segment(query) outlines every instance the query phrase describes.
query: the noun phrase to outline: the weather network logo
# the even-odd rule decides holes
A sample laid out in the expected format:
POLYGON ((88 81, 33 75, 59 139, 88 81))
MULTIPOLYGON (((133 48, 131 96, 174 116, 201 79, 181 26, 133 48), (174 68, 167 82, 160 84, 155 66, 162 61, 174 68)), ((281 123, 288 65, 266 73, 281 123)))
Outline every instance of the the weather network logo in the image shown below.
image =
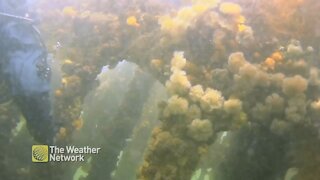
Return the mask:
POLYGON ((52 145, 48 146, 49 145, 33 145, 32 148, 32 162, 40 163, 49 162, 85 162, 85 158, 87 155, 90 156, 93 154, 98 154, 101 149, 101 148, 85 146, 81 147, 77 147, 73 145, 61 147, 56 146, 52 145))
POLYGON ((32 148, 32 162, 48 162, 49 156, 49 150, 48 145, 33 145, 32 148))

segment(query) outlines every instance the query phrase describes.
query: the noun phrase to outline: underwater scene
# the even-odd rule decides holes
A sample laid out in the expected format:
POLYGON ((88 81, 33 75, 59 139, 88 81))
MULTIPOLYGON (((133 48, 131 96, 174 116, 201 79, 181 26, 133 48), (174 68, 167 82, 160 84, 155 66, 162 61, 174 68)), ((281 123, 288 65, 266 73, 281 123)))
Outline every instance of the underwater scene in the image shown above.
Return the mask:
POLYGON ((320 1, 315 0, 20 0, 0 0, 0 180, 218 180, 320 180, 320 1))

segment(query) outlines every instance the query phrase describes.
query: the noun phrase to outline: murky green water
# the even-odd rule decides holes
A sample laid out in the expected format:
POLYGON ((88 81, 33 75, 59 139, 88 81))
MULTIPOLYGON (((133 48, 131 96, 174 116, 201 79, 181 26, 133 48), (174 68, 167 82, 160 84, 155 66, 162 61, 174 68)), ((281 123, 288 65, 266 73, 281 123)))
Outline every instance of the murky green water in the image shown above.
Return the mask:
POLYGON ((37 180, 47 179, 58 180, 79 179, 92 180, 214 180, 319 180, 320 160, 319 119, 320 115, 319 42, 319 17, 320 3, 315 0, 260 0, 165 0, 131 0, 58 0, 18 1, 0 0, 0 180, 37 180))

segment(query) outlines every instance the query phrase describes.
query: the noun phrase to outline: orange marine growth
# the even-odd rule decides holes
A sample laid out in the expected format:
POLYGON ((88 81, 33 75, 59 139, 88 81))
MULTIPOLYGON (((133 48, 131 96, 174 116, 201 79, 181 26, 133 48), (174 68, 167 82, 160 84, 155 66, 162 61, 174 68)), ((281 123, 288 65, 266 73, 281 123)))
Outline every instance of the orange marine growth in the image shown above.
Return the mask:
POLYGON ((219 9, 223 14, 236 16, 240 15, 242 11, 241 7, 237 4, 228 2, 223 3, 221 4, 219 9))
POLYGON ((271 53, 273 54, 265 60, 263 64, 269 69, 274 70, 275 66, 277 63, 281 63, 284 59, 282 54, 279 52, 273 52, 275 53, 271 53))
POLYGON ((236 17, 236 22, 238 26, 238 32, 242 32, 246 30, 246 29, 249 27, 245 25, 246 19, 244 16, 240 15, 236 17))
POLYGON ((243 32, 248 29, 248 26, 247 26, 243 24, 238 24, 238 32, 243 32))
POLYGON ((67 6, 66 8, 65 6, 62 12, 65 16, 71 17, 75 17, 77 14, 77 12, 74 7, 70 6, 67 6))
POLYGON ((275 62, 276 63, 274 59, 269 57, 264 61, 264 65, 269 69, 274 70, 275 66, 275 62))
POLYGON ((55 90, 55 94, 54 92, 55 96, 56 97, 60 97, 64 94, 63 93, 61 89, 59 89, 55 90))
POLYGON ((192 9, 197 13, 201 13, 205 12, 208 8, 207 6, 201 4, 197 4, 197 5, 192 6, 192 9))
POLYGON ((74 120, 72 124, 73 126, 76 130, 80 130, 83 126, 83 119, 81 118, 74 120))
POLYGON ((272 58, 277 62, 279 62, 283 61, 283 57, 281 53, 279 52, 275 52, 271 55, 271 59, 272 58))
POLYGON ((129 16, 126 21, 127 25, 137 27, 141 26, 140 25, 138 22, 136 17, 134 16, 129 16))

